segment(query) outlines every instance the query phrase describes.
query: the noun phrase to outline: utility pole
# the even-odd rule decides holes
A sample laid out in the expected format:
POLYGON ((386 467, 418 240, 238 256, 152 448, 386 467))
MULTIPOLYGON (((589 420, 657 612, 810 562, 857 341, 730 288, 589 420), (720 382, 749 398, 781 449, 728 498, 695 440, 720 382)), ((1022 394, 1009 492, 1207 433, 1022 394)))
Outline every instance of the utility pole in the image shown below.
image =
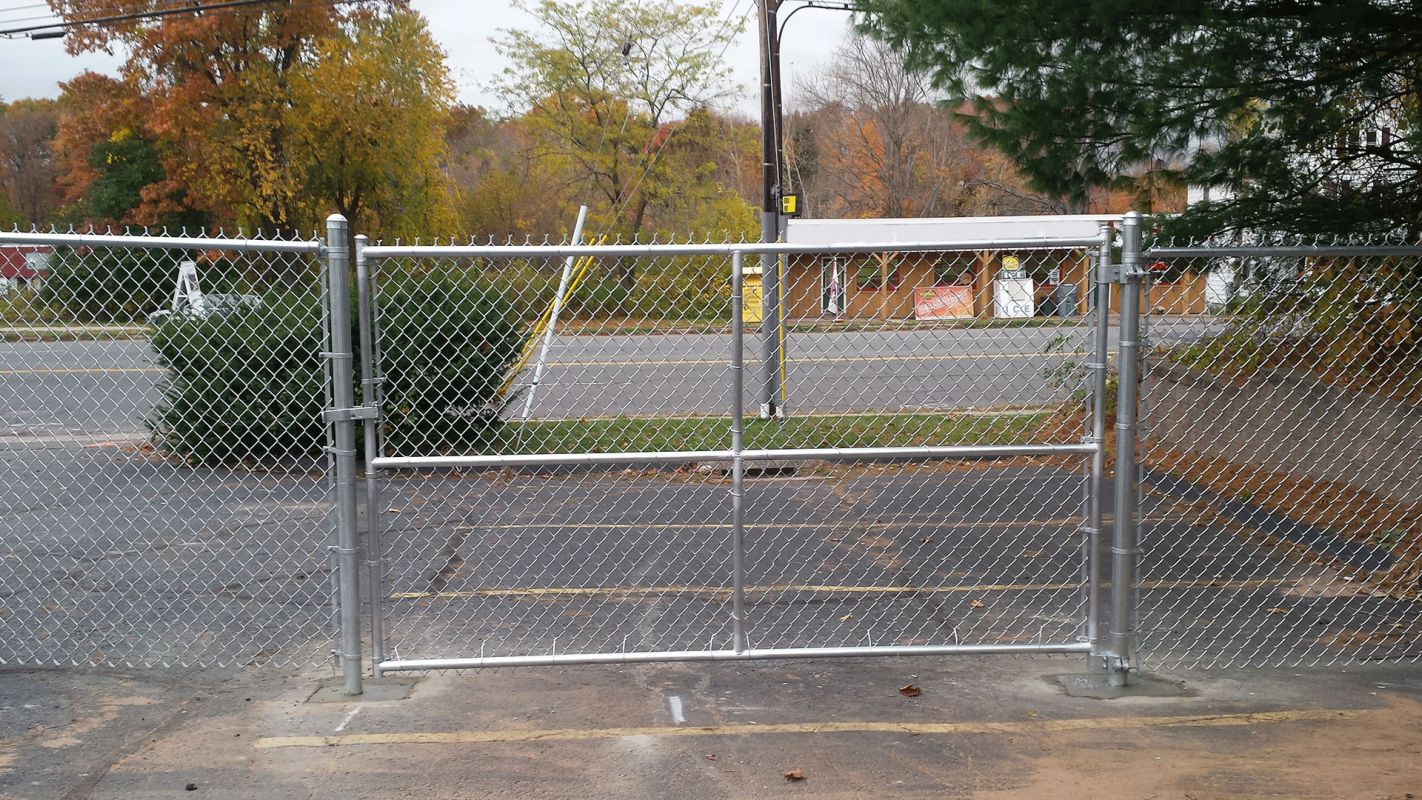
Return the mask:
MULTIPOLYGON (((850 0, 804 0, 781 19, 778 15, 783 0, 759 0, 759 15, 762 117, 762 159, 763 189, 761 242, 783 241, 787 218, 784 212, 783 96, 781 91, 780 40, 783 24, 802 9, 813 8, 851 12, 858 9, 850 0)), ((786 278, 781 255, 764 254, 761 261, 762 293, 762 312, 760 330, 763 378, 760 388, 760 418, 785 417, 788 394, 784 385, 785 345, 784 305, 786 278)))
MULTIPOLYGON (((761 220, 761 242, 770 243, 780 240, 783 157, 781 146, 782 123, 777 15, 781 0, 759 0, 759 15, 761 65, 763 202, 761 220)), ((760 388, 760 417, 765 418, 783 417, 781 369, 784 362, 783 297, 783 280, 780 256, 766 253, 761 258, 762 310, 760 329, 763 379, 760 388)))

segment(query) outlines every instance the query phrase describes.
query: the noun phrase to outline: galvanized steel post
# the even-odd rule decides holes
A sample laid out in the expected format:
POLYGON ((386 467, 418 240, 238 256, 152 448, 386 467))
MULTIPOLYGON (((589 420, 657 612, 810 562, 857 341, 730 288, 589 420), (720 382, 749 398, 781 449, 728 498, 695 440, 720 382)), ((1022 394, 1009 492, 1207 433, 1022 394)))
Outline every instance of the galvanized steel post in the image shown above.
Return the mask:
POLYGON ((354 380, 350 317, 348 221, 336 213, 327 219, 326 268, 330 301, 330 351, 327 355, 331 362, 332 402, 327 417, 333 432, 333 450, 336 469, 335 492, 340 615, 340 647, 346 695, 359 695, 363 691, 360 617, 359 554, 357 526, 354 380))
POLYGON ((1123 241, 1120 280, 1121 289, 1118 364, 1119 377, 1116 432, 1116 471, 1113 554, 1111 646, 1111 684, 1125 686, 1132 660, 1137 581, 1135 572, 1138 549, 1137 532, 1137 425, 1142 254, 1142 221, 1139 213, 1131 212, 1123 219, 1123 241))
POLYGON ((1093 334, 1093 356, 1089 364, 1087 389, 1092 411, 1088 441, 1096 447, 1091 459, 1088 483, 1088 512, 1085 530, 1086 543, 1087 638, 1091 646, 1088 662, 1088 671, 1103 671, 1107 665, 1104 645, 1106 622, 1103 618, 1101 597, 1106 546, 1104 525, 1105 493, 1107 488, 1105 454, 1109 352, 1110 288, 1114 279, 1111 257, 1114 230, 1111 222, 1100 226, 1101 241, 1095 257, 1096 265, 1089 299, 1093 334))
MULTIPOLYGON (((371 654, 372 665, 377 665, 384 661, 383 605, 383 561, 382 540, 383 520, 379 489, 379 471, 371 466, 379 455, 380 413, 380 380, 375 369, 373 313, 373 287, 367 259, 364 252, 369 240, 364 234, 355 237, 355 259, 357 290, 357 309, 362 396, 362 406, 370 412, 363 422, 365 468, 366 548, 366 563, 369 586, 371 654)), ((378 666, 373 674, 379 677, 378 666)))
POLYGON ((744 392, 743 260, 741 252, 732 253, 732 282, 731 305, 732 317, 731 368, 732 374, 731 421, 732 569, 733 593, 732 598, 733 652, 740 654, 748 649, 744 620, 743 476, 744 470, 743 443, 744 392))

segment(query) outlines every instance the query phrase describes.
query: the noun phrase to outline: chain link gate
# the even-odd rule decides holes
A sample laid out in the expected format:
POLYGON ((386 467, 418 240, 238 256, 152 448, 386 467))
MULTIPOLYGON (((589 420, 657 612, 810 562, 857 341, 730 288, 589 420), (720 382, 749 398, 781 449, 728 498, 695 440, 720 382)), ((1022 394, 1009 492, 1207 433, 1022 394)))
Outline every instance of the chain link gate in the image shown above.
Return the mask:
POLYGON ((317 661, 335 636, 350 692, 361 690, 360 559, 368 571, 372 658, 377 671, 525 664, 989 652, 1091 653, 1094 668, 1310 664, 1419 657, 1419 613, 1422 343, 1422 247, 1253 241, 1141 249, 1140 217, 1126 215, 1120 268, 1111 265, 1111 231, 1090 239, 903 244, 370 247, 358 236, 353 316, 345 222, 333 217, 322 243, 191 237, 3 233, 0 246, 27 265, 1 275, 0 436, 1 662, 9 664, 194 665, 317 661), (365 542, 358 539, 357 468, 365 457, 365 542), (1024 288, 1048 279, 1077 291, 1047 298, 1024 288), (1118 388, 1110 393, 1109 354, 1117 351, 1118 388))
POLYGON ((375 672, 541 664, 908 654, 1104 652, 1102 586, 1106 325, 1094 266, 1110 249, 1104 234, 1082 239, 817 246, 746 244, 514 246, 356 246, 364 402, 378 418, 366 426, 368 537, 375 672), (1037 317, 1039 297, 1012 291, 1050 273, 1088 302, 1037 317), (782 267, 761 292, 769 326, 745 300, 749 267, 769 252, 782 267), (950 307, 921 320, 891 292, 907 280, 950 307), (785 417, 760 419, 753 412, 768 374, 783 379, 785 417))
POLYGON ((312 663, 327 657, 334 621, 336 577, 331 566, 330 472, 321 414, 331 382, 321 353, 330 351, 320 241, 78 233, 0 232, 7 273, 0 277, 0 588, 0 663, 18 665, 200 666, 263 663, 312 663))

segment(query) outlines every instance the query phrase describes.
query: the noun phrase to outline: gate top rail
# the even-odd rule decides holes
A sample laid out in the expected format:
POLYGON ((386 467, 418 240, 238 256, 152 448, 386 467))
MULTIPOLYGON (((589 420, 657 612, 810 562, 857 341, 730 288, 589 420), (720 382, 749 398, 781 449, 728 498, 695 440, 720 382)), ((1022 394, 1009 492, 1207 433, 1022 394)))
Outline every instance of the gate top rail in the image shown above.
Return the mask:
POLYGON ((1070 238, 1039 238, 922 242, 850 242, 833 244, 748 243, 570 245, 374 245, 365 247, 363 253, 367 259, 385 259, 405 257, 441 258, 507 258, 530 257, 562 258, 588 256, 625 257, 697 256, 772 254, 878 253, 889 252, 968 252, 988 250, 1061 250, 1099 247, 1101 240, 1100 236, 1070 238))
POLYGON ((1175 258, 1266 257, 1286 258, 1301 257, 1422 257, 1422 246, 1410 245, 1285 245, 1221 246, 1216 247, 1201 245, 1151 247, 1144 252, 1144 258, 1168 259, 1175 258))
POLYGON ((0 245, 41 245, 63 247, 87 247, 153 249, 203 249, 242 252, 287 253, 319 253, 323 245, 319 240, 272 240, 240 238, 162 236, 140 235, 18 232, 0 231, 0 245))

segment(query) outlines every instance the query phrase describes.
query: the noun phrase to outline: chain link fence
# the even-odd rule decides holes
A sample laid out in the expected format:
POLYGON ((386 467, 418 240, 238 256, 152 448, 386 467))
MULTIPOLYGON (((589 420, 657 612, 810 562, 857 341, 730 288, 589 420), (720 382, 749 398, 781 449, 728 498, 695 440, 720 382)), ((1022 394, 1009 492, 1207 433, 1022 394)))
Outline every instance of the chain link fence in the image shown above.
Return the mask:
POLYGON ((328 653, 333 607, 326 436, 320 415, 326 403, 325 337, 319 242, 17 231, 0 234, 0 626, 0 663, 31 665, 206 665, 312 662, 328 653))
POLYGON ((0 232, 0 663, 121 665, 315 663, 336 649, 355 693, 366 643, 377 671, 571 662, 990 652, 1092 653, 1095 667, 1289 666, 1419 658, 1422 635, 1422 249, 1382 244, 1217 243, 1139 250, 1139 218, 1127 218, 1121 268, 1112 265, 1109 238, 819 247, 760 244, 400 247, 357 245, 349 266, 339 219, 321 241, 0 232), (371 613, 368 640, 359 631, 363 602, 371 613))
POLYGON ((1100 333, 1087 315, 1090 241, 998 243, 990 250, 943 245, 821 253, 777 246, 779 286, 762 279, 758 245, 671 245, 580 247, 367 247, 358 258, 373 295, 372 386, 381 404, 378 591, 377 662, 382 669, 613 660, 968 650, 1083 651, 1086 647, 1083 527, 1087 524, 1089 356, 1100 333), (1031 287, 1034 272, 1070 284, 1079 302, 1045 309, 1031 287), (992 294, 998 274, 1019 292, 992 294), (761 419, 768 397, 779 410, 761 419))
POLYGON ((1291 666, 1422 658, 1422 276, 1422 249, 1381 244, 1266 241, 1249 244, 1159 247, 1145 254, 1150 280, 1143 292, 1148 330, 1142 398, 1141 468, 1144 558, 1141 585, 1141 651, 1146 667, 1291 666))

